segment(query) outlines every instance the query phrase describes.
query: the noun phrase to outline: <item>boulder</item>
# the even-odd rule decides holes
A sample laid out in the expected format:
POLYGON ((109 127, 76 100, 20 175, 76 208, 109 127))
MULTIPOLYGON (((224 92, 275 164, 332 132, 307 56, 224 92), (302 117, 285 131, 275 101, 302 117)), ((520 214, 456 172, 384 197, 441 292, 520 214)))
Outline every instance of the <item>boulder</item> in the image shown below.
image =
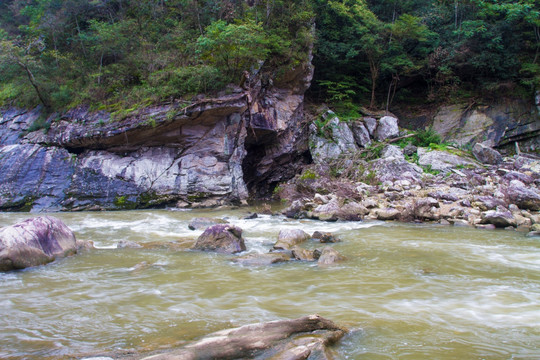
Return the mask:
POLYGON ((237 253, 247 250, 242 235, 242 229, 234 225, 218 224, 219 225, 214 225, 208 228, 201 234, 192 248, 193 250, 208 251, 213 251, 221 253, 237 253))
POLYGON ((418 150, 419 156, 418 164, 422 166, 427 166, 431 168, 431 170, 441 171, 445 172, 453 168, 464 166, 474 167, 478 167, 475 163, 467 159, 454 154, 449 153, 445 151, 435 150, 431 151, 427 151, 422 148, 418 150))
POLYGON ((281 250, 291 250, 294 246, 306 241, 312 237, 308 234, 302 230, 298 229, 293 229, 291 230, 281 230, 278 236, 278 240, 273 247, 274 249, 281 250))
POLYGON ((358 150, 354 136, 347 123, 341 121, 332 111, 329 111, 322 116, 328 121, 320 130, 313 123, 310 127, 310 149, 313 160, 315 164, 326 164, 338 158, 343 155, 348 155, 353 154, 358 150))
POLYGON ((374 133, 374 138, 378 141, 382 141, 391 138, 397 137, 399 134, 398 119, 390 116, 383 116, 379 121, 374 133))
POLYGON ((472 152, 474 156, 478 161, 482 163, 494 165, 498 164, 502 162, 502 155, 496 150, 482 143, 476 143, 473 148, 472 152))
POLYGON ((355 122, 351 125, 351 129, 353 133, 353 135, 357 145, 364 148, 370 145, 371 143, 370 134, 368 130, 363 123, 358 122, 355 122))
POLYGON ((223 219, 213 218, 203 217, 199 217, 191 220, 188 226, 189 229, 194 230, 205 229, 211 226, 218 224, 228 224, 228 221, 227 221, 223 219))
POLYGON ((495 209, 499 206, 503 206, 502 207, 506 206, 505 202, 502 200, 488 195, 486 196, 479 196, 475 198, 472 204, 474 206, 478 208, 483 211, 491 210, 495 209))
POLYGON ((417 199, 414 203, 414 214, 416 218, 424 220, 439 220, 439 215, 436 209, 440 206, 438 201, 430 197, 423 198, 417 199))
POLYGON ((293 320, 283 320, 247 325, 241 327, 219 331, 208 335, 202 339, 177 350, 165 353, 142 358, 141 360, 183 360, 240 359, 266 359, 270 358, 277 359, 328 359, 317 352, 325 353, 325 348, 333 344, 343 337, 347 330, 318 315, 311 315, 293 320))
POLYGON ((409 162, 401 158, 397 158, 391 155, 390 157, 377 159, 371 163, 371 171, 375 173, 378 181, 383 182, 388 181, 407 180, 412 183, 416 183, 420 181, 423 175, 423 170, 417 165, 409 162))
POLYGON ((292 255, 294 259, 302 261, 315 261, 320 257, 321 253, 319 250, 310 250, 302 248, 298 246, 294 246, 292 250, 292 255))
POLYGON ((318 219, 324 221, 335 221, 339 220, 350 221, 360 221, 364 215, 368 213, 368 210, 362 205, 356 202, 352 201, 347 202, 344 204, 340 204, 339 200, 334 198, 329 203, 320 205, 313 209, 312 215, 314 219, 318 219))
POLYGON ((500 207, 496 210, 490 210, 482 213, 481 224, 492 224, 496 227, 501 228, 505 228, 511 226, 516 228, 516 221, 513 216, 511 212, 503 208, 500 207))
POLYGON ((240 257, 233 259, 233 262, 241 265, 248 266, 266 266, 274 264, 286 262, 292 260, 291 255, 284 252, 271 252, 273 253, 255 254, 250 254, 240 257))
POLYGON ((392 208, 384 208, 382 209, 376 209, 374 213, 376 218, 376 219, 385 221, 390 220, 395 220, 399 218, 401 214, 401 213, 398 209, 392 208))
POLYGON ((345 258, 337 251, 331 247, 327 246, 322 250, 319 258, 317 264, 320 266, 325 266, 334 264, 341 261, 345 260, 345 258))
POLYGON ((537 211, 540 210, 540 195, 537 189, 533 187, 527 187, 520 181, 516 180, 512 180, 509 185, 506 189, 505 194, 507 201, 516 205, 521 209, 537 211))
POLYGON ((316 231, 312 234, 312 238, 318 240, 322 243, 333 243, 340 242, 340 239, 328 232, 322 232, 316 231))
POLYGON ((45 264, 54 261, 55 259, 75 254, 80 244, 77 243, 74 233, 59 219, 47 216, 29 219, 17 224, 0 229, 0 271, 4 271, 18 269, 45 264))
POLYGON ((377 121, 375 118, 371 117, 364 117, 363 120, 363 122, 365 126, 368 131, 370 136, 373 137, 377 126, 377 121))

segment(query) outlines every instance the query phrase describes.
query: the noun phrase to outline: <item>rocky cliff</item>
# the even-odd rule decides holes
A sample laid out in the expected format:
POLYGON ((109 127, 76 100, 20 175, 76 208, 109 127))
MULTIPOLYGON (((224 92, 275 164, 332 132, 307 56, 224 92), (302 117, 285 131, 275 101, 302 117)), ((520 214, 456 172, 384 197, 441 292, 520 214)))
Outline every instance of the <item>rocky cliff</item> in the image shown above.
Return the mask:
POLYGON ((472 147, 476 142, 484 142, 504 153, 513 153, 515 149, 515 142, 519 144, 520 150, 526 152, 540 152, 540 96, 535 102, 513 99, 502 99, 488 103, 463 103, 443 106, 431 111, 425 111, 417 116, 412 116, 406 111, 397 111, 401 120, 400 125, 412 129, 431 127, 442 136, 443 140, 453 143, 461 147, 468 146, 472 147))
POLYGON ((232 86, 218 97, 200 99, 188 105, 178 103, 146 108, 122 119, 114 119, 110 113, 82 108, 73 109, 63 114, 54 114, 45 119, 46 130, 30 131, 36 121, 43 121, 40 110, 4 109, 0 111, 0 210, 61 211, 140 208, 169 205, 200 207, 245 203, 251 195, 266 195, 274 185, 295 175, 299 164, 310 159, 305 147, 307 134, 302 125, 304 94, 310 83, 313 71, 311 65, 307 64, 292 70, 277 80, 263 73, 253 74, 242 88, 232 86))

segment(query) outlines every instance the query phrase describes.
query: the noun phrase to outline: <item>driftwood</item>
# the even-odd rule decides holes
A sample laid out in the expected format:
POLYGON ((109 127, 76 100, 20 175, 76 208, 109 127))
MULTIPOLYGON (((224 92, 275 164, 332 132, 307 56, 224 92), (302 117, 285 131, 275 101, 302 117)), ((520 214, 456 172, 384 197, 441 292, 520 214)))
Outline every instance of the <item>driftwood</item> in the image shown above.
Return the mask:
POLYGON ((326 347, 336 342, 345 334, 346 330, 332 322, 318 315, 310 315, 299 319, 274 321, 265 323, 253 324, 231 329, 215 332, 194 343, 172 352, 146 357, 140 360, 188 360, 233 359, 263 359, 270 358, 278 360, 283 359, 330 359, 331 355, 327 351, 326 347))

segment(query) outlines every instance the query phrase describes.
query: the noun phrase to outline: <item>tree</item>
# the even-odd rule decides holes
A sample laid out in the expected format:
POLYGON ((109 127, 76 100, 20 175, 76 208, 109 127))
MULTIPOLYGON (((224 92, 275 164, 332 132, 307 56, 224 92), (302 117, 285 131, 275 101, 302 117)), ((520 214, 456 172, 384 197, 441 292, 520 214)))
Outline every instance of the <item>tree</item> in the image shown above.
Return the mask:
POLYGON ((268 43, 261 25, 252 21, 248 21, 238 24, 227 24, 224 20, 219 20, 214 22, 206 28, 205 35, 199 37, 197 41, 197 52, 202 60, 223 70, 230 80, 238 80, 243 71, 250 70, 259 61, 264 61, 268 55, 269 51, 267 47, 268 43))

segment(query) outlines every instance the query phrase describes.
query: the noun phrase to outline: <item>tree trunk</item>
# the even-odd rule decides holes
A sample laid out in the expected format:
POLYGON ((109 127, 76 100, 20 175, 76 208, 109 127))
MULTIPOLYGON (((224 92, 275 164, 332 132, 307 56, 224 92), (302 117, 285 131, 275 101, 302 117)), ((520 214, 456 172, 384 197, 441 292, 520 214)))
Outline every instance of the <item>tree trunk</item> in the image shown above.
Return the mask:
POLYGON ((373 57, 374 56, 368 55, 372 85, 371 91, 371 95, 370 108, 373 109, 375 108, 375 103, 376 101, 375 94, 377 82, 378 77, 379 69, 373 57))
POLYGON ((29 80, 31 84, 34 88, 42 104, 44 105, 47 110, 51 107, 49 102, 46 98, 42 93, 38 85, 32 72, 28 66, 28 65, 20 61, 17 61, 18 65, 25 71, 29 80))

